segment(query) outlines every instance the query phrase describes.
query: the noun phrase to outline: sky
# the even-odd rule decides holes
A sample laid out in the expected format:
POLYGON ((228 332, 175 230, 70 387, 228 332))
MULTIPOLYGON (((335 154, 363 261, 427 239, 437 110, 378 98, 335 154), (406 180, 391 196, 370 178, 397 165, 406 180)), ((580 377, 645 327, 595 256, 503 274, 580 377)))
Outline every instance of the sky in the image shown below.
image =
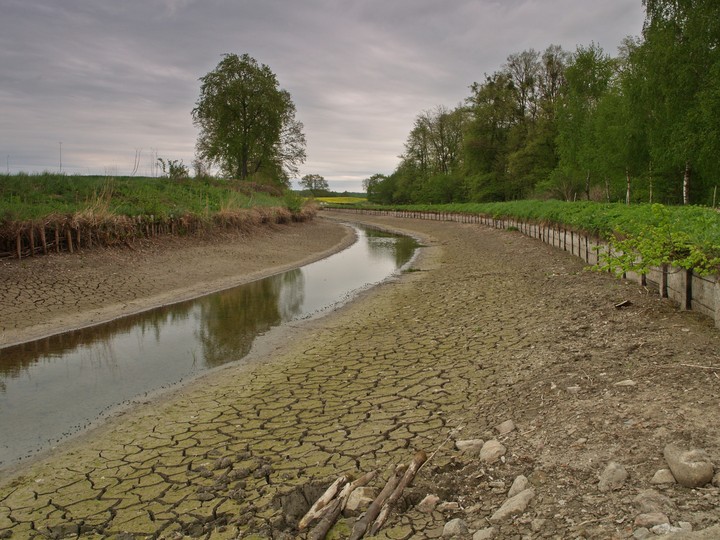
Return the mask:
POLYGON ((190 116, 201 91, 198 79, 215 68, 225 53, 248 54, 274 71, 281 87, 291 94, 307 140, 307 158, 299 174, 321 174, 336 191, 360 191, 362 180, 376 173, 389 174, 395 169, 416 116, 439 105, 454 107, 470 96, 470 84, 501 68, 510 54, 533 48, 539 51, 554 43, 569 51, 594 42, 613 56, 624 37, 641 33, 643 18, 642 0, 36 0, 0 0, 0 172, 63 172, 69 174, 156 175, 156 157, 192 164, 198 131, 190 116))

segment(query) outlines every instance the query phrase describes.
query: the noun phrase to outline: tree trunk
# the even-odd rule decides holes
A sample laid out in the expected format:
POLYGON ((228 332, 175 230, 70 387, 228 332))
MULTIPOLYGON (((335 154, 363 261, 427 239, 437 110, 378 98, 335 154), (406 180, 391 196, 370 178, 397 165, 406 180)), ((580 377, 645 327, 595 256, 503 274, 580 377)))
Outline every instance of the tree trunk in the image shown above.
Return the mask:
POLYGON ((626 167, 626 205, 630 205, 631 191, 631 181, 629 173, 629 171, 626 167))
POLYGON ((690 175, 691 171, 689 162, 686 162, 685 167, 683 183, 683 204, 686 205, 690 204, 690 175))
POLYGON ((589 202, 590 198, 590 172, 589 169, 586 176, 585 187, 586 198, 589 202))

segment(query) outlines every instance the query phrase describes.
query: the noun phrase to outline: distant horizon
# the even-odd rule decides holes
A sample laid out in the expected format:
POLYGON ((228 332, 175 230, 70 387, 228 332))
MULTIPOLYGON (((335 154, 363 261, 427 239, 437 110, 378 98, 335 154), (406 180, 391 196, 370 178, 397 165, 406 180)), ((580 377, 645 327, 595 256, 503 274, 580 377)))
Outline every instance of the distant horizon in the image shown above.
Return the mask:
POLYGON ((0 170, 15 172, 59 171, 74 174, 129 174, 135 167, 136 152, 143 150, 138 171, 152 176, 153 157, 182 161, 190 167, 194 158, 197 133, 190 114, 200 94, 199 78, 214 69, 225 53, 247 54, 270 68, 296 105, 296 118, 304 124, 308 157, 298 176, 321 174, 336 191, 357 191, 366 177, 394 172, 417 116, 440 105, 453 108, 469 97, 471 84, 502 68, 509 55, 532 48, 541 51, 553 43, 572 53, 578 45, 598 44, 613 56, 625 37, 642 33, 644 12, 641 0, 511 0, 459 0, 449 3, 416 0, 333 2, 323 0, 289 3, 220 0, 210 3, 188 0, 127 1, 39 0, 5 0, 0 21, 0 69, 3 75, 0 109, 4 112, 0 133, 0 170))

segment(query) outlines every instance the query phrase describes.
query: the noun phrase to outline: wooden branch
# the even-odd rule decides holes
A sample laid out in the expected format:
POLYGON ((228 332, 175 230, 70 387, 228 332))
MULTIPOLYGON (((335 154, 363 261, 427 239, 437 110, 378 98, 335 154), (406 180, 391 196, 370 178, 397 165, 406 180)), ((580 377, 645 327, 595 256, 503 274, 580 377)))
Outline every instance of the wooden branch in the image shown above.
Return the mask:
POLYGON ((371 481, 377 475, 376 471, 372 471, 362 476, 353 482, 345 485, 336 499, 331 504, 327 506, 322 519, 308 535, 308 540, 323 540, 338 518, 344 509, 352 492, 356 489, 365 485, 371 481))
POLYGON ((382 508, 381 512, 375 520, 370 530, 371 535, 375 535, 385 523, 394 506, 401 496, 404 489, 411 483, 417 472, 422 465, 427 459, 426 453, 422 450, 417 452, 402 478, 392 493, 388 498, 382 508))
POLYGON ((398 484, 401 478, 408 468, 404 465, 398 465, 388 480, 385 486, 381 492, 376 498, 362 517, 358 519, 353 527, 349 540, 359 540, 364 536, 370 525, 380 512, 385 501, 392 493, 398 484))
POLYGON ((333 482, 326 490, 315 502, 303 517, 298 524, 298 530, 303 530, 312 522, 320 517, 322 513, 322 509, 326 507, 333 499, 340 488, 348 482, 348 478, 347 475, 342 475, 333 482))

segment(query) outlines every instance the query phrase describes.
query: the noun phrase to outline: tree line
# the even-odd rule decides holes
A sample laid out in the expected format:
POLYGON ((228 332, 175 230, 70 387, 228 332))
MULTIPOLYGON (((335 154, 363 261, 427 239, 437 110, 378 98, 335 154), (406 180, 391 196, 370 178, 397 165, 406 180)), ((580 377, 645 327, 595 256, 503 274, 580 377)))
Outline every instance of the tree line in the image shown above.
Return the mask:
POLYGON ((552 44, 542 52, 531 49, 511 54, 500 69, 470 86, 470 95, 453 109, 442 105, 417 115, 394 173, 388 176, 376 174, 363 182, 370 201, 387 204, 505 201, 533 197, 610 201, 715 204, 720 176, 720 3, 715 0, 643 0, 645 19, 641 36, 625 38, 614 57, 594 43, 578 47, 572 53, 552 44))

